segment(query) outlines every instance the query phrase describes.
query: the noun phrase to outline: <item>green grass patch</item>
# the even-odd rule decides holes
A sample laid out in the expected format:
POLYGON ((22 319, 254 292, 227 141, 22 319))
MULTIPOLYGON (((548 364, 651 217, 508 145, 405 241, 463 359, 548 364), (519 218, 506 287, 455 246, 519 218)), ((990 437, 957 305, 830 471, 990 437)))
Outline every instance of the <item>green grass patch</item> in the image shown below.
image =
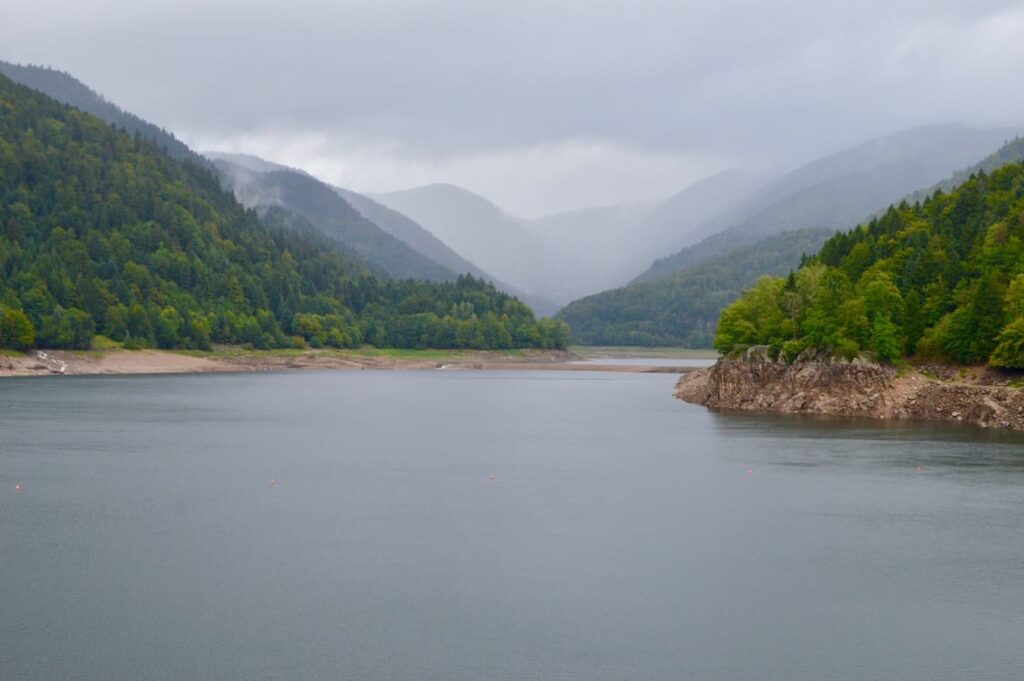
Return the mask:
POLYGON ((474 356, 484 353, 512 357, 523 357, 523 350, 517 349, 486 351, 446 349, 377 348, 369 346, 353 349, 336 349, 332 348, 312 349, 285 348, 266 350, 258 350, 237 346, 220 346, 212 350, 175 350, 180 354, 196 357, 214 358, 261 357, 265 356, 294 357, 314 353, 321 356, 342 358, 351 357, 378 357, 409 360, 429 360, 433 361, 452 360, 474 356))
POLYGON ((123 343, 114 340, 102 335, 94 335, 92 342, 92 350, 110 350, 123 348, 123 343))
POLYGON ((697 349, 673 347, 619 346, 589 346, 575 345, 568 348, 572 353, 589 357, 624 358, 663 358, 686 359, 718 359, 719 353, 712 349, 697 349))

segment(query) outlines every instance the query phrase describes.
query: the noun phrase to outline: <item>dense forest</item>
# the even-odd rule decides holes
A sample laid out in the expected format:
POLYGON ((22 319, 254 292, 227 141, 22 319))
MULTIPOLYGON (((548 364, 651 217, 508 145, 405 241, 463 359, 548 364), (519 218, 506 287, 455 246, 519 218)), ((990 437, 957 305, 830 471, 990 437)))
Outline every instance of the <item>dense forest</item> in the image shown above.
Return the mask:
POLYGON ((263 213, 269 206, 279 206, 306 219, 330 243, 338 250, 363 264, 374 273, 386 277, 411 278, 435 281, 451 281, 458 276, 455 272, 424 255, 364 217, 334 189, 303 172, 284 168, 259 172, 250 170, 228 160, 221 159, 213 162, 225 183, 232 187, 236 197, 245 205, 263 213))
POLYGON ((722 308, 737 298, 745 287, 752 285, 760 274, 784 274, 800 262, 801 255, 815 252, 833 232, 829 230, 809 229, 783 233, 691 267, 661 280, 633 284, 574 301, 557 314, 571 325, 574 342, 596 345, 679 346, 698 348, 711 346, 719 314, 722 308))
POLYGON ((205 159, 193 151, 171 133, 118 107, 67 73, 43 66, 21 65, 0 61, 0 73, 14 81, 94 116, 131 134, 138 134, 152 142, 178 160, 190 159, 199 163, 206 163, 205 159))
POLYGON ((311 227, 297 228, 294 216, 264 225, 223 190, 207 165, 175 158, 138 134, 131 136, 99 120, 0 76, 0 347, 23 349, 33 347, 86 348, 99 332, 130 347, 207 348, 213 343, 247 344, 259 348, 308 345, 354 346, 366 342, 385 347, 561 347, 568 341, 565 325, 553 320, 536 320, 528 306, 469 276, 442 283, 382 280, 366 272, 363 266, 337 253, 311 227))
MULTIPOLYGON (((880 209, 899 202, 923 187, 934 187, 935 183, 972 164, 1014 135, 1013 129, 976 129, 959 125, 931 125, 887 135, 812 161, 768 183, 746 198, 737 197, 735 208, 719 215, 697 229, 709 237, 658 260, 630 283, 653 281, 781 232, 798 229, 827 227, 836 230, 847 230, 870 218, 880 209)), ((986 160, 988 171, 1000 165, 998 152, 986 160)))
POLYGON ((989 173, 980 172, 950 192, 939 191, 922 203, 901 203, 868 223, 832 237, 816 256, 786 278, 764 277, 722 313, 714 346, 726 354, 753 345, 768 345, 773 354, 792 361, 807 350, 851 357, 866 350, 885 362, 909 356, 967 364, 982 363, 1004 368, 1024 368, 1024 164, 1009 164, 989 173))

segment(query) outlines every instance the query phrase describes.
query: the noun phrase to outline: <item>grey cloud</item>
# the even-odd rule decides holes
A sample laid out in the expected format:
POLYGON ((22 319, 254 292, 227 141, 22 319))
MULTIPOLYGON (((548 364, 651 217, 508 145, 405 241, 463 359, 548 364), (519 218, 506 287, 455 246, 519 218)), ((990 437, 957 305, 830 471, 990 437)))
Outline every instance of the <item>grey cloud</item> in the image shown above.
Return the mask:
POLYGON ((16 0, 0 29, 4 59, 50 64, 68 70, 125 107, 187 136, 207 140, 243 135, 317 134, 386 147, 412 164, 446 166, 465 156, 501 154, 591 140, 662 157, 731 159, 735 163, 790 164, 891 130, 942 121, 1012 125, 1024 122, 1024 92, 1016 81, 1024 60, 1024 8, 1014 2, 933 0, 841 2, 782 0, 778 2, 421 2, 211 2, 147 3, 106 0, 84 7, 69 0, 16 0))

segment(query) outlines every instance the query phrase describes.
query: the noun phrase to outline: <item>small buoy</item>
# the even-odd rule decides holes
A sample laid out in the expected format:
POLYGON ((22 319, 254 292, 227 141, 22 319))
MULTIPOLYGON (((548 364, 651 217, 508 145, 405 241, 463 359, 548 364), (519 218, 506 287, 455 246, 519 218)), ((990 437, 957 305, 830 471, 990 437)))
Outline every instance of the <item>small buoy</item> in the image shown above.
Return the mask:
POLYGON ((21 485, 19 484, 15 484, 14 488, 16 492, 20 492, 21 490, 21 485))
POLYGON ((276 479, 271 479, 270 481, 270 485, 276 485, 277 482, 276 479))
POLYGON ((753 474, 753 470, 752 469, 748 469, 747 471, 747 475, 751 475, 753 474))
POLYGON ((916 472, 922 472, 923 470, 923 468, 921 466, 917 466, 916 468, 916 472))
POLYGON ((496 479, 496 476, 492 474, 492 475, 489 476, 489 480, 493 481, 494 480, 496 479))

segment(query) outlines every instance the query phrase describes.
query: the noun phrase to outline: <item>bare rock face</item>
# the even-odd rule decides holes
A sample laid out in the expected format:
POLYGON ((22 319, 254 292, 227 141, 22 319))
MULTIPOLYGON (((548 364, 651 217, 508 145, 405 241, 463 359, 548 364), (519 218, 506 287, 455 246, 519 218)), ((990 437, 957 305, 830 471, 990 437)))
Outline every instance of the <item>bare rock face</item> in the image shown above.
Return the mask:
POLYGON ((749 356, 742 359, 724 359, 708 369, 683 375, 676 386, 676 398, 714 408, 865 417, 884 419, 902 418, 953 421, 988 427, 1024 430, 1024 391, 1006 384, 995 385, 976 382, 938 380, 910 370, 899 374, 895 368, 858 360, 852 362, 823 360, 799 361, 792 364, 773 361, 766 356, 749 356))

